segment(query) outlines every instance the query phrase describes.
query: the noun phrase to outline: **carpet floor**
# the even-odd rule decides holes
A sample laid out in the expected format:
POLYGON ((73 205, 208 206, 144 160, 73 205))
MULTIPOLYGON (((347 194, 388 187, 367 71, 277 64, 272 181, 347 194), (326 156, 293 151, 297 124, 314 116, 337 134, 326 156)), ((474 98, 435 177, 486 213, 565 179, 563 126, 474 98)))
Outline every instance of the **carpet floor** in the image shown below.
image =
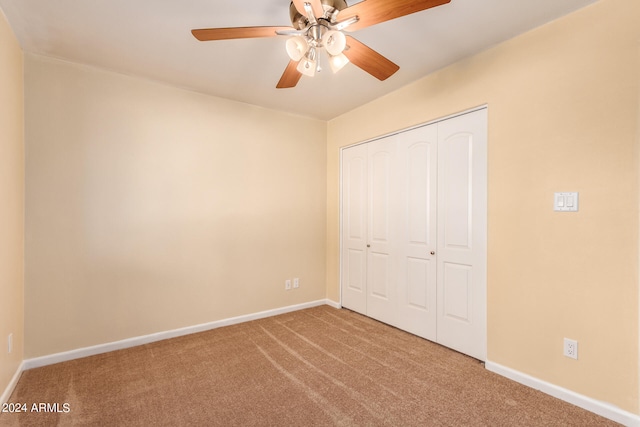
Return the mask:
POLYGON ((490 372, 479 361, 350 311, 322 306, 131 348, 24 371, 10 399, 13 404, 26 404, 26 413, 0 413, 0 426, 419 426, 613 426, 618 424, 490 372))

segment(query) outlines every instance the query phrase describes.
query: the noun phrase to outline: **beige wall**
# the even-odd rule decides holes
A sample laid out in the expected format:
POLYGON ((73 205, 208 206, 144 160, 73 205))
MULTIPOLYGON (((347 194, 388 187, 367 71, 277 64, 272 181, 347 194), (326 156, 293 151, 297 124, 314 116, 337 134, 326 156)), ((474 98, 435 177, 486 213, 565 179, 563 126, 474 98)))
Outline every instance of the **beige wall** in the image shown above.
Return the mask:
POLYGON ((28 54, 25 58, 27 171, 26 226, 26 358, 44 355, 325 298, 326 123, 207 96, 125 76, 28 54), (284 291, 284 280, 300 277, 301 289, 284 291))
POLYGON ((328 202, 327 291, 329 299, 339 299, 339 147, 484 104, 489 107, 488 246, 488 360, 638 414, 638 164, 637 160, 640 68, 640 1, 605 0, 442 70, 404 88, 331 121, 328 127, 328 202), (580 191, 580 213, 554 213, 552 207, 555 191, 580 191), (562 356, 563 336, 579 340, 579 361, 562 356))
MULTIPOLYGON (((26 58, 27 147, 26 338, 25 359, 43 355, 322 298, 339 299, 338 236, 339 147, 487 103, 489 107, 489 197, 488 358, 492 361, 638 414, 638 397, 638 189, 638 146, 640 139, 640 3, 634 0, 603 0, 594 5, 443 70, 332 121, 325 123, 197 94, 141 80, 37 56, 26 58), (578 214, 557 214, 551 208, 553 191, 580 191, 581 208, 578 214), (580 341, 580 361, 561 356, 564 336, 580 341), (301 290, 284 292, 283 279, 301 277, 301 290)), ((21 87, 21 56, 12 36, 7 47, 7 25, 0 21, 0 89, 21 87)), ((4 150, 0 171, 21 174, 21 126, 7 127, 3 122, 21 110, 22 98, 17 92, 15 102, 1 102, 0 141, 16 141, 13 161, 4 169, 4 150)), ((6 339, 5 324, 21 339, 21 287, 9 284, 7 294, 16 299, 5 307, 5 277, 0 275, 0 343, 6 339)), ((0 387, 22 357, 5 364, 1 351, 0 387)), ((8 253, 12 266, 21 265, 19 235, 8 253)), ((20 230, 20 206, 13 211, 0 210, 0 228, 8 212, 20 230)), ((19 180, 11 187, 20 201, 19 180)))
POLYGON ((0 10, 0 394, 4 392, 23 359, 24 267, 24 145, 23 54, 4 16, 0 10), (8 334, 13 334, 13 351, 8 355, 7 342, 8 334))

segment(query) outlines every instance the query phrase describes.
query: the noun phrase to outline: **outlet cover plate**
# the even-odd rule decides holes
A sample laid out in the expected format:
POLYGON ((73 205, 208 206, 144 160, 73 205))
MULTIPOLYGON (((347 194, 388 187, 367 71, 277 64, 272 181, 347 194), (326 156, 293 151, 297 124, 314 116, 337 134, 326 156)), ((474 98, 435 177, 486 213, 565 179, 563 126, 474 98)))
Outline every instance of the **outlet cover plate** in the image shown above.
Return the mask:
POLYGON ((563 351, 564 356, 578 360, 578 342, 575 340, 564 338, 564 353, 563 351))

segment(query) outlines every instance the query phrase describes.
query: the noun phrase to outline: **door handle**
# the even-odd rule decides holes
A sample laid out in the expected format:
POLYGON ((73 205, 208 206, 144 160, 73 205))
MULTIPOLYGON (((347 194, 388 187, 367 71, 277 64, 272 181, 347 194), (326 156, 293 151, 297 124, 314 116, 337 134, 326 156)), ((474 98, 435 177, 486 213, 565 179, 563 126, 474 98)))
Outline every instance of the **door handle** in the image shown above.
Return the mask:
POLYGON ((365 245, 368 247, 366 248, 370 248, 370 244, 365 245))
POLYGON ((435 255, 437 253, 435 251, 431 251, 430 253, 431 255, 435 255))

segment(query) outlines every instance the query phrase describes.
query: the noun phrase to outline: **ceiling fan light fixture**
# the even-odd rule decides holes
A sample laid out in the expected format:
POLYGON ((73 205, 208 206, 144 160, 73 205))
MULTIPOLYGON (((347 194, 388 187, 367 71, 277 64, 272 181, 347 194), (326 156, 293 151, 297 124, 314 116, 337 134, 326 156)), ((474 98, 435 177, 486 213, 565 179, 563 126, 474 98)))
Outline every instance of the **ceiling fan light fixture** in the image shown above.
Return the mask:
POLYGON ((322 43, 326 50, 330 55, 336 56, 341 54, 344 50, 346 46, 346 38, 344 34, 340 31, 331 30, 325 33, 322 38, 322 43))
POLYGON ((342 69, 345 65, 349 63, 349 59, 342 53, 338 54, 340 55, 329 55, 329 63, 331 70, 335 73, 342 69))
POLYGON ((399 66, 351 36, 346 36, 342 31, 348 29, 353 31, 449 3, 452 0, 289 0, 289 9, 292 26, 262 26, 194 29, 190 31, 197 40, 204 41, 288 36, 285 47, 290 60, 276 88, 292 88, 298 83, 302 75, 312 76, 321 71, 319 51, 326 51, 331 68, 335 72, 342 68, 349 62, 381 81, 386 79, 398 71, 399 66))
POLYGON ((296 61, 300 61, 305 55, 309 49, 309 45, 306 39, 302 36, 294 36, 287 39, 286 44, 286 50, 288 55, 292 60, 296 61))

